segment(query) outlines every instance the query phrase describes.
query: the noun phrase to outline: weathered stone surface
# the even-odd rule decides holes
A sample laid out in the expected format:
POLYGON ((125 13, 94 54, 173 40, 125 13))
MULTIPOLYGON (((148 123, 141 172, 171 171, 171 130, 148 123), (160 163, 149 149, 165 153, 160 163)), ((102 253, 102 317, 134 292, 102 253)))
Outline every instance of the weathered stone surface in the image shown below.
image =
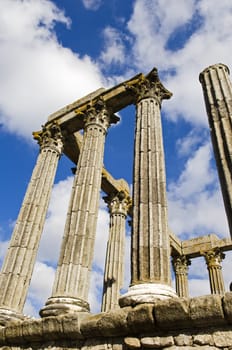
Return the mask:
POLYGON ((222 299, 220 295, 206 295, 208 296, 203 296, 190 299, 190 316, 192 320, 194 325, 199 326, 207 325, 210 326, 224 324, 225 322, 223 310, 222 305, 222 299))
POLYGON ((65 316, 61 317, 63 330, 64 336, 68 338, 77 339, 83 339, 83 336, 80 330, 81 321, 89 316, 89 314, 87 313, 74 313, 76 314, 63 315, 65 316))
POLYGON ((128 312, 127 322, 129 331, 138 334, 138 332, 140 332, 144 333, 154 329, 155 327, 155 321, 153 315, 153 309, 154 305, 152 304, 140 304, 142 305, 138 305, 130 310, 128 312))
POLYGON ((130 349, 137 349, 141 347, 141 344, 139 339, 138 338, 130 337, 126 337, 124 340, 125 345, 130 349))
POLYGON ((102 314, 92 315, 82 321, 80 327, 81 334, 85 337, 95 337, 93 336, 99 337, 101 334, 98 325, 99 320, 102 318, 103 312, 102 314))
POLYGON ((98 322, 98 328, 101 333, 105 336, 112 336, 123 335, 127 334, 128 330, 127 323, 127 317, 128 313, 126 309, 121 309, 117 310, 112 310, 112 312, 104 313, 98 322))
POLYGON ((200 334, 193 336, 193 343, 197 345, 214 345, 214 341, 213 338, 211 334, 200 334))
POLYGON ((232 88, 231 82, 229 78, 229 70, 227 66, 223 64, 216 64, 205 69, 200 75, 200 80, 203 89, 211 136, 214 151, 216 160, 223 198, 231 236, 232 238, 232 190, 231 192, 232 184, 232 160, 231 156, 232 152, 232 135, 231 112, 232 88))
POLYGON ((110 215, 109 234, 107 245, 104 276, 103 293, 102 304, 101 311, 106 312, 113 309, 119 308, 119 304, 120 290, 122 288, 124 279, 124 261, 125 239, 126 234, 125 229, 126 219, 131 203, 129 196, 129 192, 121 191, 115 195, 115 193, 103 198, 108 205, 110 215))
POLYGON ((42 339, 43 339, 43 329, 42 320, 29 320, 31 321, 27 321, 23 322, 22 330, 23 338, 27 341, 38 341, 42 339))
POLYGON ((4 327, 0 327, 0 345, 5 344, 6 341, 5 336, 5 328, 4 327))
POLYGON ((53 124, 50 128, 43 127, 43 130, 37 136, 41 149, 24 198, 16 223, 10 242, 10 244, 2 268, 0 275, 0 291, 1 319, 4 315, 4 307, 5 309, 6 321, 11 318, 22 318, 22 312, 26 298, 29 285, 31 278, 39 244, 45 220, 53 183, 57 166, 63 147, 61 131, 58 126, 53 124), (11 317, 9 311, 13 311, 11 317))
POLYGON ((112 338, 112 349, 115 350, 122 350, 123 348, 123 339, 118 339, 112 338))
POLYGON ((46 339, 50 340, 52 339, 57 340, 55 339, 63 338, 63 333, 62 322, 61 318, 55 317, 47 317, 43 319, 42 320, 43 338, 46 339))
POLYGON ((12 322, 5 330, 5 336, 6 342, 11 341, 9 342, 13 344, 16 343, 21 343, 22 339, 23 332, 22 331, 22 326, 21 322, 16 322, 18 323, 12 322))
POLYGON ((174 329, 183 327, 187 327, 192 324, 190 316, 189 307, 189 300, 181 298, 175 298, 157 302, 154 308, 154 313, 157 324, 160 328, 174 329))
POLYGON ((232 346, 232 330, 228 330, 230 331, 218 331, 213 334, 213 338, 216 346, 219 347, 225 347, 232 346))
POLYGON ((108 350, 112 349, 111 344, 109 344, 105 341, 98 339, 90 339, 86 340, 85 344, 83 348, 83 349, 88 350, 86 349, 97 350, 108 350))
POLYGON ((174 337, 175 344, 179 346, 192 346, 193 344, 193 340, 191 335, 179 334, 181 335, 177 335, 179 336, 174 337))
POLYGON ((232 294, 231 292, 229 293, 225 293, 225 294, 222 300, 224 312, 225 312, 225 317, 231 324, 232 322, 232 294))
POLYGON ((172 336, 162 337, 156 336, 158 337, 145 337, 141 338, 141 343, 143 347, 148 348, 159 348, 168 347, 174 345, 174 340, 172 336))

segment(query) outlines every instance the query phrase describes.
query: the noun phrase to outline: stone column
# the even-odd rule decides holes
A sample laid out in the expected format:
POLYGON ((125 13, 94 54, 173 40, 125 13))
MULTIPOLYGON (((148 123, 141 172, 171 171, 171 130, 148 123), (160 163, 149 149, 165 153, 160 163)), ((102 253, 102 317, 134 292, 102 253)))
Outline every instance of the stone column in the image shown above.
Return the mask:
POLYGON ((111 114, 100 101, 93 107, 90 106, 85 115, 84 124, 84 133, 82 146, 73 185, 67 217, 61 251, 55 278, 52 295, 46 303, 44 308, 40 312, 41 317, 79 311, 89 311, 88 297, 89 287, 90 273, 92 265, 96 228, 101 182, 105 136, 110 123, 118 121, 117 117, 111 114))
POLYGON ((218 249, 216 249, 203 253, 203 254, 205 258, 208 270, 209 276, 211 294, 224 294, 225 292, 224 282, 222 272, 222 268, 221 263, 224 258, 225 258, 225 254, 218 249))
POLYGON ((211 134, 212 143, 216 160, 225 208, 229 225, 230 233, 232 238, 232 190, 231 192, 232 184, 232 87, 231 82, 229 79, 229 71, 228 67, 222 64, 216 64, 205 69, 200 75, 200 81, 202 85, 211 134))
POLYGON ((191 263, 189 259, 185 256, 184 255, 180 256, 175 256, 172 261, 175 275, 176 285, 176 291, 178 296, 180 297, 184 297, 188 298, 189 296, 188 277, 188 267, 191 263))
POLYGON ((35 262, 40 239, 45 220, 50 197, 58 162, 62 151, 62 138, 59 126, 54 123, 51 127, 44 127, 41 132, 34 133, 34 138, 37 139, 40 146, 40 152, 19 213, 10 243, 7 254, 5 258, 0 276, 0 323, 4 323, 9 319, 21 318, 24 305, 35 262))
POLYGON ((130 305, 134 303, 153 302, 154 300, 176 296, 175 291, 171 288, 170 265, 170 248, 167 213, 166 186, 166 182, 164 156, 160 110, 162 100, 171 97, 171 93, 165 89, 159 79, 157 70, 153 69, 146 77, 141 78, 136 87, 128 87, 135 94, 137 111, 136 114, 136 124, 134 158, 133 205, 132 240, 132 253, 131 285, 127 294, 120 298, 120 306, 130 305))
POLYGON ((101 311, 104 312, 120 307, 118 301, 120 293, 120 289, 123 285, 124 275, 124 258, 125 236, 125 229, 126 219, 128 211, 128 207, 131 205, 128 193, 122 191, 116 194, 110 195, 104 198, 108 206, 110 214, 109 237, 107 247, 105 266, 104 277, 103 292, 102 307, 101 311))

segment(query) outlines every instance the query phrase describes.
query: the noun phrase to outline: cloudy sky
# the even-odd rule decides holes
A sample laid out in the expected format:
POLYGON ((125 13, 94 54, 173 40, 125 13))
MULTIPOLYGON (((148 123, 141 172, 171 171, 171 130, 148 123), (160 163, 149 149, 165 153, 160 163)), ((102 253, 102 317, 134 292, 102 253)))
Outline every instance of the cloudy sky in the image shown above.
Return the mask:
MULTIPOLYGON (((28 183, 38 154, 38 147, 32 137, 32 131, 39 130, 46 121, 49 114, 100 87, 110 87, 140 72, 147 73, 154 67, 158 68, 161 79, 166 87, 174 93, 172 99, 163 103, 162 116, 167 176, 167 188, 169 204, 169 226, 182 240, 215 232, 220 238, 229 236, 211 145, 199 76, 200 72, 209 65, 221 62, 232 68, 231 50, 232 46, 232 0, 68 0, 0 0, 0 144, 1 166, 0 257, 2 261, 28 183)), ((60 245, 72 181, 72 174, 70 169, 73 165, 67 158, 61 157, 46 223, 25 309, 26 314, 35 315, 51 293, 51 288, 60 245)), ((132 185, 132 159, 135 109, 131 106, 120 112, 121 122, 110 129, 107 137, 104 163, 115 178, 123 177, 132 185)), ((101 200, 100 207, 94 266, 90 296, 92 311, 99 311, 99 296, 101 292, 104 257, 102 252, 106 245, 108 233, 108 215, 101 200)), ((206 266, 202 259, 196 259, 190 267, 190 294, 195 295, 210 293, 206 266)), ((227 291, 230 280, 229 269, 231 254, 227 254, 223 265, 227 291)), ((129 264, 127 258, 125 289, 129 282, 129 264)), ((129 229, 127 239, 127 251, 129 251, 129 229)))

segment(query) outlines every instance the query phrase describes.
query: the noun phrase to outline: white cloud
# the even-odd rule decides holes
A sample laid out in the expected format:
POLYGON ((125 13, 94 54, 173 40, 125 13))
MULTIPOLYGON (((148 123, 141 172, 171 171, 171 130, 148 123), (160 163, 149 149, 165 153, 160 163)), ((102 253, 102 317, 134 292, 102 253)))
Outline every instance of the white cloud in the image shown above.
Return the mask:
POLYGON ((207 140, 207 136, 205 131, 203 130, 205 129, 198 130, 200 129, 192 129, 185 137, 177 139, 176 144, 177 155, 181 157, 188 156, 202 143, 202 142, 203 137, 206 141, 207 140))
POLYGON ((228 236, 228 226, 226 220, 225 212, 215 170, 212 166, 212 155, 209 143, 205 143, 196 150, 193 153, 188 159, 184 168, 177 181, 170 183, 168 187, 169 217, 170 226, 173 231, 184 239, 186 239, 198 235, 202 235, 210 233, 214 233, 220 236, 228 236))
POLYGON ((95 11, 99 9, 102 4, 102 0, 82 0, 82 2, 84 6, 86 9, 95 11))
POLYGON ((35 265, 28 294, 27 300, 24 309, 24 313, 31 316, 38 316, 38 312, 44 305, 46 301, 51 295, 52 286, 55 274, 55 270, 51 267, 46 264, 37 261, 35 265))
POLYGON ((58 260, 59 253, 61 245, 61 240, 63 236, 64 228, 69 202, 71 192, 71 188, 73 183, 73 177, 69 177, 66 179, 61 181, 54 185, 48 210, 47 218, 45 224, 38 253, 38 260, 45 262, 49 262, 49 264, 56 264, 58 260))
POLYGON ((101 86, 101 75, 95 63, 87 56, 80 57, 69 49, 64 47, 59 43, 54 30, 57 21, 69 26, 70 20, 49 0, 28 0, 24 1, 14 0, 1 0, 0 5, 0 73, 1 77, 0 84, 1 95, 0 100, 0 121, 5 128, 20 135, 30 137, 32 131, 40 128, 49 114, 78 98, 101 86))
POLYGON ((0 241, 0 262, 2 262, 5 256, 7 249, 9 245, 9 241, 0 241))
MULTIPOLYGON (((181 117, 193 124, 198 125, 205 125, 207 121, 201 88, 198 78, 200 72, 209 65, 221 62, 232 66, 231 52, 232 36, 230 25, 232 18, 232 6, 231 2, 227 0, 223 0, 212 5, 209 0, 178 1, 174 0, 164 1, 159 0, 148 1, 136 0, 134 7, 134 11, 128 24, 128 28, 131 34, 134 38, 133 53, 133 61, 139 69, 144 71, 156 66, 159 70, 169 72, 163 80, 166 87, 174 93, 174 95, 171 100, 164 104, 164 109, 167 113, 168 118, 175 120, 181 117), (174 50, 170 48, 170 40, 174 41, 175 35, 178 30, 182 37, 183 43, 174 50)), ((180 42, 179 36, 177 44, 180 42)))
POLYGON ((206 144, 198 148, 196 152, 187 161, 184 169, 179 178, 177 183, 173 184, 172 182, 169 186, 169 190, 173 197, 177 197, 188 198, 193 195, 196 196, 207 186, 211 184, 215 181, 215 173, 211 167, 210 161, 212 160, 212 155, 210 145, 211 144, 207 143, 206 144))
POLYGON ((103 34, 105 41, 105 50, 101 53, 100 58, 103 62, 103 64, 111 65, 112 64, 123 64, 125 60, 126 50, 126 48, 123 41, 121 32, 120 32, 113 28, 109 26, 104 29, 103 34))

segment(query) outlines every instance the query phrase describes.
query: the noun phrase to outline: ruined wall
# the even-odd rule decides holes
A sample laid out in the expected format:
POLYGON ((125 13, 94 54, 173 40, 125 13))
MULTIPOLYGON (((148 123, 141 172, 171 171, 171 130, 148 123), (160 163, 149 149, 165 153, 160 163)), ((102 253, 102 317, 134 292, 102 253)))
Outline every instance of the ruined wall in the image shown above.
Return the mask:
POLYGON ((0 329, 0 341, 1 349, 80 349, 110 350, 151 349, 181 349, 185 350, 197 348, 208 349, 232 349, 232 293, 227 293, 223 296, 211 295, 188 299, 180 298, 158 301, 154 304, 142 304, 95 315, 84 313, 68 314, 64 316, 50 317, 33 320, 29 319, 22 322, 13 322, 7 326, 0 329))

